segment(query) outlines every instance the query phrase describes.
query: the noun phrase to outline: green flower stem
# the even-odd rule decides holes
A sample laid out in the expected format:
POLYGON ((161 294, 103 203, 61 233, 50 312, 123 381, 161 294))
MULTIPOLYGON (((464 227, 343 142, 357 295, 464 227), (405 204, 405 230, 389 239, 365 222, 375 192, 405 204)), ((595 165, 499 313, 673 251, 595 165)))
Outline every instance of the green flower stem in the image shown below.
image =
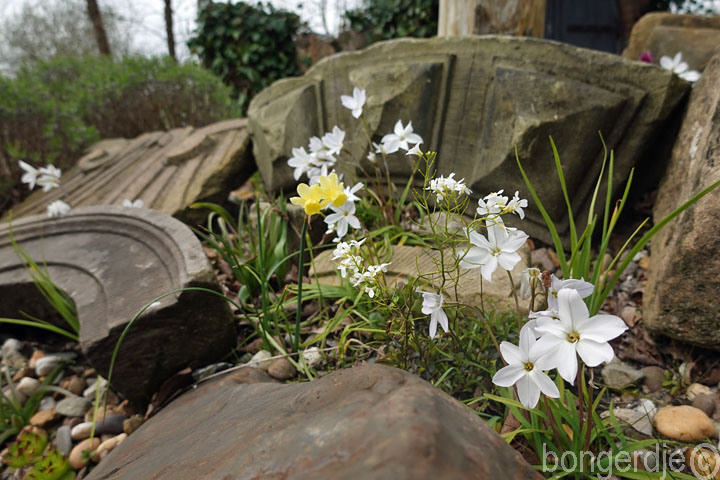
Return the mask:
POLYGON ((507 272, 510 283, 512 292, 515 304, 517 314, 517 318, 516 316, 518 327, 519 332, 522 328, 522 324, 520 318, 521 315, 519 307, 519 303, 517 293, 513 279, 510 271, 508 269, 507 272))
POLYGON ((302 289, 303 281, 304 261, 305 239, 307 232, 308 218, 304 217, 300 240, 298 267, 298 282, 297 303, 295 325, 294 348, 295 352, 299 351, 300 325, 302 313, 302 289))

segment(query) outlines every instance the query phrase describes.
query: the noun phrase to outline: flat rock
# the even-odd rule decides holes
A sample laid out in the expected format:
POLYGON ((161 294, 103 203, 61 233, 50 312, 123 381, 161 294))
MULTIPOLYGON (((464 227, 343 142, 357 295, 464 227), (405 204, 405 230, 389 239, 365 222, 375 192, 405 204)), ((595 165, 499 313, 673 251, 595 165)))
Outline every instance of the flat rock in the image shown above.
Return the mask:
MULTIPOLYGON (((486 305, 493 304, 498 311, 515 311, 514 300, 511 295, 512 290, 507 273, 500 268, 494 273, 492 283, 482 279, 479 268, 474 269, 461 269, 461 277, 458 283, 457 293, 459 302, 480 307, 481 301, 481 293, 486 305)), ((391 262, 385 275, 386 279, 391 282, 401 281, 406 282, 411 278, 417 278, 422 274, 423 280, 439 287, 442 280, 438 275, 428 276, 429 273, 438 271, 437 262, 438 252, 429 252, 418 247, 404 246, 394 246, 391 258, 383 261, 391 262)), ((318 281, 323 284, 340 285, 341 278, 337 269, 338 262, 332 259, 332 251, 327 250, 316 256, 311 273, 312 278, 317 274, 318 281)), ((511 272, 516 286, 519 286, 520 274, 524 269, 528 268, 529 252, 528 247, 523 247, 519 252, 523 258, 511 272)), ((447 299, 454 299, 455 289, 448 281, 447 287, 444 293, 447 299)), ((528 302, 520 300, 520 308, 527 311, 528 302)))
MULTIPOLYGON (((29 217, 13 221, 12 228, 15 240, 34 260, 46 263, 51 280, 72 298, 76 305, 80 324, 80 346, 94 368, 106 378, 113 350, 121 333, 136 314, 157 297, 184 287, 201 287, 220 290, 200 243, 189 228, 177 220, 160 212, 144 209, 105 206, 101 207, 78 207, 62 218, 29 217)), ((164 297, 142 315, 130 330, 119 351, 112 381, 112 389, 135 401, 144 402, 172 375, 194 361, 209 363, 221 359, 234 345, 235 334, 231 314, 224 299, 205 292, 186 291, 164 297)), ((3 224, 0 229, 0 316, 13 317, 21 310, 40 318, 52 318, 52 309, 43 300, 9 242, 8 226, 3 224)), ((50 356, 38 360, 38 366, 50 356)))
POLYGON ((623 388, 634 384, 642 380, 644 376, 643 372, 619 361, 614 361, 602 368, 601 373, 605 385, 611 388, 623 388))
POLYGON ((58 402, 55 407, 58 414, 69 417, 74 417, 83 416, 90 408, 92 404, 91 400, 81 397, 76 396, 72 397, 69 396, 58 402))
MULTIPOLYGON (((653 238, 648 280, 643 298, 644 325, 652 332, 704 347, 720 350, 720 294, 720 215, 720 189, 716 189, 672 221, 653 238)), ((656 224, 672 211, 707 186, 720 179, 720 82, 720 52, 707 65, 702 77, 693 88, 685 118, 673 150, 670 164, 659 189, 654 209, 654 219, 656 224)))
POLYGON ((661 408, 657 413, 654 418, 655 425, 659 433, 671 439, 688 442, 689 441, 700 441, 715 434, 715 429, 712 421, 701 409, 686 405, 680 406, 670 406, 661 408))
POLYGON ((87 154, 78 160, 77 166, 63 173, 63 189, 57 189, 47 193, 37 192, 20 205, 13 208, 13 218, 33 214, 44 214, 48 203, 61 198, 74 207, 97 205, 121 205, 124 200, 143 199, 144 207, 158 210, 186 221, 203 222, 208 212, 188 208, 194 203, 202 201, 222 203, 233 188, 237 188, 254 170, 249 144, 246 119, 231 119, 199 128, 185 127, 163 132, 148 132, 134 139, 108 139, 90 147, 87 154))
MULTIPOLYGON (((584 49, 561 43, 527 38, 488 35, 457 38, 403 39, 381 42, 361 51, 347 52, 324 59, 301 77, 280 80, 254 97, 247 111, 255 159, 267 190, 293 192, 297 184, 287 163, 294 147, 307 146, 310 136, 320 136, 337 125, 346 131, 348 154, 336 167, 346 175, 363 177, 360 168, 368 169, 365 159, 370 145, 360 123, 340 102, 340 95, 352 93, 354 85, 368 91, 364 112, 372 141, 376 142, 392 130, 396 120, 411 121, 415 131, 425 139, 421 148, 438 152, 436 166, 440 174, 456 173, 456 178, 465 178, 474 200, 500 189, 530 198, 515 160, 515 146, 531 180, 540 186, 541 199, 563 235, 569 230, 564 196, 552 173, 555 167, 548 135, 552 135, 559 150, 577 219, 586 216, 595 183, 602 165, 603 149, 598 130, 615 153, 614 188, 621 186, 632 168, 644 160, 657 164, 656 140, 668 135, 664 130, 667 121, 691 86, 669 71, 607 53, 584 49)), ((391 179, 403 189, 412 170, 404 151, 388 156, 391 179)), ((529 208, 522 228, 533 237, 552 242, 538 209, 529 208)))
POLYGON ((653 12, 645 15, 634 24, 632 30, 627 48, 623 52, 623 56, 632 60, 638 60, 641 54, 651 50, 656 64, 662 56, 674 57, 677 52, 682 52, 683 60, 688 63, 690 70, 696 70, 702 72, 720 45, 720 17, 716 16, 686 15, 681 15, 664 12, 653 12))
POLYGON ((472 411, 456 400, 410 373, 386 366, 367 365, 334 372, 310 383, 288 384, 239 384, 234 373, 209 381, 175 400, 119 445, 88 475, 87 480, 126 480, 144 478, 175 480, 283 478, 288 479, 396 479, 440 478, 465 479, 538 479, 542 478, 524 459, 472 411))

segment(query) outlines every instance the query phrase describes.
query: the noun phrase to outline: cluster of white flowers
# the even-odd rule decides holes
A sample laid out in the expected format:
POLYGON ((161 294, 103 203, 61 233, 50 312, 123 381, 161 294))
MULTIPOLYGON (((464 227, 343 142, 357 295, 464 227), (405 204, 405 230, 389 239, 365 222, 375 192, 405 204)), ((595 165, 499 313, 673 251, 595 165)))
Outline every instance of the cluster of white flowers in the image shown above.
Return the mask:
POLYGON ((28 164, 20 159, 19 165, 24 172, 21 178, 21 182, 28 184, 30 190, 34 189, 36 185, 42 187, 43 192, 47 192, 60 186, 61 170, 49 164, 45 167, 37 169, 28 164))
POLYGON ((663 55, 660 59, 660 66, 665 69, 673 72, 683 79, 689 82, 695 82, 700 78, 701 74, 694 70, 688 70, 688 64, 682 60, 682 52, 679 52, 672 58, 663 55))
POLYGON ((342 151, 345 134, 345 132, 337 126, 334 126, 331 132, 325 133, 321 138, 314 136, 310 138, 308 147, 309 153, 302 147, 292 148, 292 156, 288 161, 288 165, 294 169, 293 173, 295 180, 299 180, 303 174, 306 174, 311 184, 317 183, 317 179, 321 176, 326 176, 332 169, 337 161, 337 156, 342 151))
POLYGON ((495 385, 507 387, 517 384, 518 396, 522 404, 528 408, 534 408, 537 404, 541 392, 550 397, 556 398, 560 395, 556 386, 550 381, 545 371, 555 368, 563 379, 573 385, 578 371, 578 356, 588 367, 594 367, 614 359, 614 351, 609 341, 621 335, 627 328, 623 320, 616 316, 600 314, 590 317, 588 309, 579 292, 573 288, 562 288, 556 293, 557 309, 557 317, 541 316, 527 323, 521 330, 519 347, 504 341, 500 346, 503 358, 508 365, 497 372, 493 378, 495 385))
MULTIPOLYGON (((19 159, 19 166, 24 172, 21 178, 21 182, 28 184, 29 189, 32 190, 37 186, 42 187, 43 192, 47 192, 60 186, 61 170, 50 164, 44 167, 38 169, 19 159)), ((55 200, 47 206, 47 215, 51 218, 63 216, 67 214, 72 208, 62 200, 55 200)))
POLYGON ((520 219, 524 219, 524 210, 528 205, 527 199, 520 199, 518 190, 516 191, 514 197, 510 200, 508 196, 502 196, 503 190, 497 192, 492 192, 483 198, 478 200, 478 206, 477 211, 478 215, 485 217, 489 220, 493 220, 504 214, 512 213, 518 215, 520 219))
POLYGON ((449 332, 448 318, 442 307, 443 305, 443 296, 439 292, 438 294, 417 289, 416 292, 422 294, 423 300, 422 309, 422 313, 430 316, 429 337, 434 340, 437 330, 438 323, 440 324, 445 332, 449 332))
MULTIPOLYGON (((455 198, 461 194, 472 194, 471 190, 464 184, 464 178, 460 180, 457 180, 452 177, 456 174, 452 173, 447 177, 441 176, 430 181, 430 185, 425 188, 436 195, 436 199, 439 203, 444 200, 449 201, 455 198)), ((418 145, 414 148, 419 150, 418 145)))
POLYGON ((360 254, 360 246, 364 243, 365 239, 358 241, 340 242, 333 252, 332 260, 339 260, 338 270, 343 278, 350 278, 350 281, 353 286, 365 292, 370 298, 374 298, 375 294, 375 290, 378 286, 378 274, 382 272, 387 272, 387 268, 391 263, 384 263, 377 265, 367 264, 360 254))

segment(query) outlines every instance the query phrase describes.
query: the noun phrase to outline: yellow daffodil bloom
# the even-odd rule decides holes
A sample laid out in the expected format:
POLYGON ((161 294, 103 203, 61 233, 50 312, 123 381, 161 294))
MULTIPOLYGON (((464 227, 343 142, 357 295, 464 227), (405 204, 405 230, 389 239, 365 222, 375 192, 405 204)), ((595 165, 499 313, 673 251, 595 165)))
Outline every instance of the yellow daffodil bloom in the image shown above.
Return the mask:
POLYGON ((302 183, 298 185, 297 190, 299 197, 294 197, 290 198, 291 203, 296 205, 303 206, 307 215, 313 215, 319 213, 321 209, 325 207, 329 202, 324 196, 320 185, 316 184, 309 186, 306 184, 302 183))
POLYGON ((322 177, 319 180, 323 198, 327 200, 337 207, 344 205, 347 200, 347 196, 344 192, 344 183, 339 181, 337 174, 331 173, 330 175, 322 177))

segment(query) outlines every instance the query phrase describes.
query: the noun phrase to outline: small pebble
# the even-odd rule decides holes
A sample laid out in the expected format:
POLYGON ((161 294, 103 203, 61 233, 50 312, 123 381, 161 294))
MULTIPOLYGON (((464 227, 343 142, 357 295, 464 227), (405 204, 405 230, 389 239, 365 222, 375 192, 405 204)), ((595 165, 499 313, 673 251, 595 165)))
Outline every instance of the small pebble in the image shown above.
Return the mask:
POLYGON ((12 338, 8 338, 3 344, 1 348, 3 356, 7 356, 10 352, 21 352, 23 345, 19 340, 12 338))
POLYGON ((108 434, 116 435, 122 433, 123 433, 123 422, 128 418, 123 415, 111 414, 105 417, 104 421, 99 418, 96 424, 96 428, 95 430, 97 435, 108 434))
POLYGON ((642 380, 644 376, 642 371, 633 368, 619 361, 614 360, 614 361, 604 367, 601 372, 604 383, 611 388, 624 388, 642 380))
POLYGON ((713 394, 707 394, 703 393, 695 396, 692 401, 692 406, 701 410, 708 416, 712 416, 714 412, 715 408, 715 400, 713 394))
POLYGON ((86 465, 87 463, 88 456, 82 453, 86 451, 92 452, 98 448, 100 444, 100 439, 96 437, 92 439, 85 439, 71 450, 69 457, 69 464, 75 469, 79 469, 86 465))
POLYGON ((271 363, 267 371, 273 377, 279 380, 286 380, 293 377, 296 373, 296 369, 292 364, 287 358, 278 358, 271 363))
POLYGON ((123 432, 129 435, 135 431, 143 424, 144 420, 143 416, 139 415, 134 415, 128 418, 123 421, 123 432))
POLYGON ((78 396, 81 396, 87 385, 84 379, 76 375, 72 375, 63 379, 60 383, 60 387, 65 389, 78 396))
POLYGON ((45 397, 40 401, 39 405, 38 410, 46 410, 55 408, 56 404, 56 402, 54 398, 50 397, 45 397))
POLYGON ((83 396, 87 399, 94 399, 96 390, 100 387, 101 394, 104 393, 107 386, 107 380, 101 377, 100 377, 99 381, 92 381, 92 384, 90 379, 86 379, 89 386, 83 391, 83 396))
POLYGON ((267 371, 269 367, 273 360, 268 360, 273 356, 270 352, 266 350, 261 350, 254 354, 250 361, 249 366, 258 368, 262 370, 267 371))
POLYGON ((71 438, 74 440, 81 440, 85 439, 89 437, 92 429, 92 422, 83 422, 78 424, 71 428, 71 438))
POLYGON ((39 411, 30 418, 30 424, 34 426, 40 427, 44 427, 50 424, 59 418, 59 416, 54 409, 49 409, 45 410, 39 411))
POLYGON ((684 441, 700 441, 713 435, 715 431, 712 420, 700 409, 686 405, 680 406, 669 406, 661 408, 654 417, 654 422, 658 432, 667 437, 675 440, 684 441))
POLYGON ((663 384, 665 380, 665 371, 661 367, 655 366, 647 366, 640 370, 644 376, 643 384, 647 387, 650 392, 655 392, 659 391, 663 389, 663 384))
POLYGON ((127 438, 128 435, 126 433, 122 433, 112 437, 102 442, 96 451, 100 459, 104 458, 105 454, 113 449, 127 438))
POLYGON ((11 338, 4 342, 2 347, 3 359, 6 364, 13 368, 18 369, 24 368, 28 362, 27 358, 21 353, 22 347, 22 343, 15 339, 11 338))
POLYGON ((55 355, 48 355, 50 356, 45 356, 37 360, 35 371, 38 376, 45 376, 49 374, 56 368, 60 365, 66 361, 62 357, 55 355))
POLYGON ((62 425, 56 432, 55 440, 54 440, 56 448, 65 456, 69 455, 73 445, 71 433, 71 428, 66 425, 62 425))
POLYGON ((36 368, 38 360, 46 356, 44 352, 40 350, 35 350, 31 356, 28 362, 28 366, 32 368, 36 368))
POLYGON ((21 379, 25 377, 29 377, 33 378, 36 376, 35 371, 35 369, 28 366, 25 366, 17 371, 13 376, 12 378, 13 382, 17 382, 21 380, 21 379))
POLYGON ((304 350, 302 354, 306 364, 308 367, 312 368, 316 367, 321 364, 323 359, 320 351, 318 347, 310 347, 304 350))
POLYGON ((63 422, 64 425, 67 425, 73 428, 78 425, 84 422, 84 418, 82 417, 66 417, 63 422))
POLYGON ((73 397, 67 397, 57 403, 56 410, 59 414, 69 417, 75 417, 82 416, 92 407, 92 402, 86 398, 75 396, 73 397))
POLYGON ((13 391, 10 386, 5 386, 2 390, 3 395, 8 398, 12 398, 16 399, 19 403, 24 404, 27 399, 26 395, 16 389, 13 391))
POLYGON ((34 378, 28 377, 24 377, 17 383, 16 389, 24 394, 29 397, 38 391, 42 386, 41 382, 34 378))
POLYGON ((689 401, 693 401, 696 396, 704 394, 708 395, 712 393, 711 389, 708 386, 697 383, 693 383, 687 387, 686 391, 686 395, 689 401))

